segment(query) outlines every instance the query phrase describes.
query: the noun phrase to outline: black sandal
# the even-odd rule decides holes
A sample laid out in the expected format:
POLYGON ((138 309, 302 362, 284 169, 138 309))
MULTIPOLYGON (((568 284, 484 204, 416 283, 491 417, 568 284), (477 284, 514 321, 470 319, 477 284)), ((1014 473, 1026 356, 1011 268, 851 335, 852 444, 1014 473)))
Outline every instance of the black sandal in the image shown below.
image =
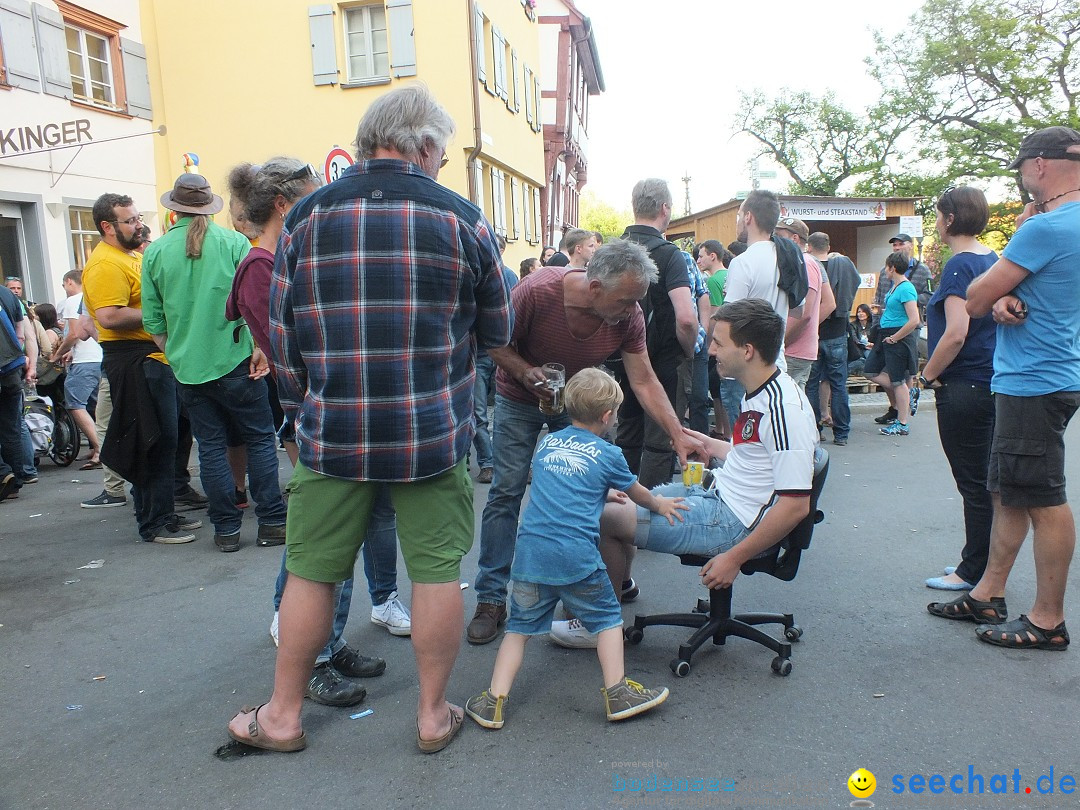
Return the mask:
POLYGON ((927 605, 928 612, 933 615, 944 618, 963 621, 971 621, 978 624, 999 625, 1007 621, 1007 608, 1004 598, 999 597, 993 598, 988 601, 982 601, 972 598, 969 593, 964 595, 950 602, 934 602, 927 605), (993 611, 992 615, 985 611, 993 611))
POLYGON ((1070 638, 1064 622, 1051 629, 1044 629, 1034 625, 1026 615, 1021 614, 1019 619, 1002 624, 995 624, 991 626, 981 626, 976 629, 976 635, 979 640, 992 645, 1013 649, 1035 649, 1055 651, 1063 651, 1069 646, 1070 638))

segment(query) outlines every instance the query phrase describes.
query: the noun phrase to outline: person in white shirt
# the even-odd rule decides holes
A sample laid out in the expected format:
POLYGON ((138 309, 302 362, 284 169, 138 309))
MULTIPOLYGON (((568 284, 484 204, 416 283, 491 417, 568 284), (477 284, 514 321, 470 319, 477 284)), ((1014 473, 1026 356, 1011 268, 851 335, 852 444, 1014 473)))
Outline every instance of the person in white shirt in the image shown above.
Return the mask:
POLYGON ((724 461, 708 489, 679 483, 653 488, 654 494, 683 497, 690 511, 678 513, 682 519, 669 526, 666 520, 657 521, 625 499, 606 504, 601 523, 601 553, 613 583, 622 584, 624 561, 635 546, 665 553, 713 555, 700 571, 707 588, 729 588, 743 564, 781 541, 809 512, 815 454, 819 442, 814 416, 803 391, 777 366, 784 330, 784 320, 774 311, 772 302, 753 298, 723 305, 714 313, 711 352, 717 359, 719 373, 737 379, 747 391, 730 443, 685 431, 704 444, 710 456, 724 461))
POLYGON ((67 372, 64 384, 65 404, 72 415, 79 429, 87 438, 92 455, 80 469, 85 470, 100 469, 100 446, 94 422, 88 412, 88 404, 95 400, 101 378, 102 349, 93 336, 80 331, 79 324, 82 307, 82 271, 77 269, 66 272, 63 278, 63 287, 68 296, 61 306, 60 316, 65 322, 65 338, 57 348, 52 358, 54 362, 62 360, 67 364, 67 372))

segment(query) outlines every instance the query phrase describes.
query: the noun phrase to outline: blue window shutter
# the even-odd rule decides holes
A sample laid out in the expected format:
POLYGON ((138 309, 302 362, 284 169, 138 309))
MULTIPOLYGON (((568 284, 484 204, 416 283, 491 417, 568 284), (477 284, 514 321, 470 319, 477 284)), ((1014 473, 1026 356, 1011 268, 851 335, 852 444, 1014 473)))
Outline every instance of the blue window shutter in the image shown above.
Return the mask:
POLYGON ((313 81, 316 86, 334 84, 338 82, 338 73, 334 31, 333 10, 331 5, 321 4, 309 6, 309 26, 312 57, 313 81))
POLYGON ((11 86, 40 92, 39 65, 35 49, 35 37, 30 4, 22 0, 0 0, 0 39, 3 45, 4 69, 3 80, 11 86))
POLYGON ((412 0, 386 0, 387 24, 390 36, 391 66, 392 75, 399 78, 417 75, 416 54, 412 5, 412 0))
POLYGON ((37 52, 45 93, 66 98, 72 98, 72 90, 69 67, 64 20, 58 12, 35 3, 33 9, 34 27, 37 44, 37 52))
POLYGON ((127 110, 130 115, 148 120, 152 118, 152 106, 147 64, 146 51, 141 43, 121 38, 120 42, 123 56, 123 68, 126 91, 127 110))

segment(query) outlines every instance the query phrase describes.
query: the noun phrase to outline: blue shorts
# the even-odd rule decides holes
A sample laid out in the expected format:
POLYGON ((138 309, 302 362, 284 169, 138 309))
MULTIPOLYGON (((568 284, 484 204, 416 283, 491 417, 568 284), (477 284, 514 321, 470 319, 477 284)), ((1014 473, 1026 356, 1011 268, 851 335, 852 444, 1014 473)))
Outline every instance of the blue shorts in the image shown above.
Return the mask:
POLYGON ((71 364, 67 371, 64 386, 66 407, 70 410, 85 410, 89 402, 96 397, 101 378, 101 363, 89 363, 77 363, 71 364))
POLYGON ((706 490, 696 484, 688 488, 679 482, 655 487, 652 493, 667 497, 682 497, 691 510, 679 512, 684 522, 676 521, 674 525, 669 525, 667 518, 651 512, 643 507, 637 506, 638 520, 634 543, 638 548, 669 554, 696 554, 712 556, 728 550, 747 536, 749 531, 722 500, 715 490, 706 490))
POLYGON ((526 636, 546 635, 550 630, 556 606, 561 599, 567 611, 578 619, 591 634, 623 626, 623 619, 621 609, 613 590, 606 570, 598 569, 583 580, 564 585, 553 585, 514 581, 510 596, 510 609, 505 631, 526 636))

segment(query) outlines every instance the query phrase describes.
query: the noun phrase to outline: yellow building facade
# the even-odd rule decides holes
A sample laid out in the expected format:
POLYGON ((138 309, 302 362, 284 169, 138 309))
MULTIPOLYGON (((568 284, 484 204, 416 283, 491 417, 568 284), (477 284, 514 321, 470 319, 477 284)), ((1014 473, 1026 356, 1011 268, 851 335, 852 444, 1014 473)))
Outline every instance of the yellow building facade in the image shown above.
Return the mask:
MULTIPOLYGON (((278 154, 308 160, 322 173, 332 150, 339 147, 355 157, 353 143, 358 122, 375 97, 406 82, 423 81, 452 115, 457 128, 438 181, 481 205, 492 225, 509 243, 503 260, 515 270, 522 259, 540 254, 539 189, 544 183, 544 161, 538 78, 540 38, 534 12, 526 0, 395 0, 314 4, 294 0, 141 0, 142 26, 148 59, 155 125, 166 125, 167 135, 155 139, 155 168, 159 194, 171 188, 177 176, 195 161, 216 192, 227 198, 226 178, 231 167, 245 161, 257 163, 278 154)), ((218 216, 220 224, 227 224, 227 212, 218 216)))

